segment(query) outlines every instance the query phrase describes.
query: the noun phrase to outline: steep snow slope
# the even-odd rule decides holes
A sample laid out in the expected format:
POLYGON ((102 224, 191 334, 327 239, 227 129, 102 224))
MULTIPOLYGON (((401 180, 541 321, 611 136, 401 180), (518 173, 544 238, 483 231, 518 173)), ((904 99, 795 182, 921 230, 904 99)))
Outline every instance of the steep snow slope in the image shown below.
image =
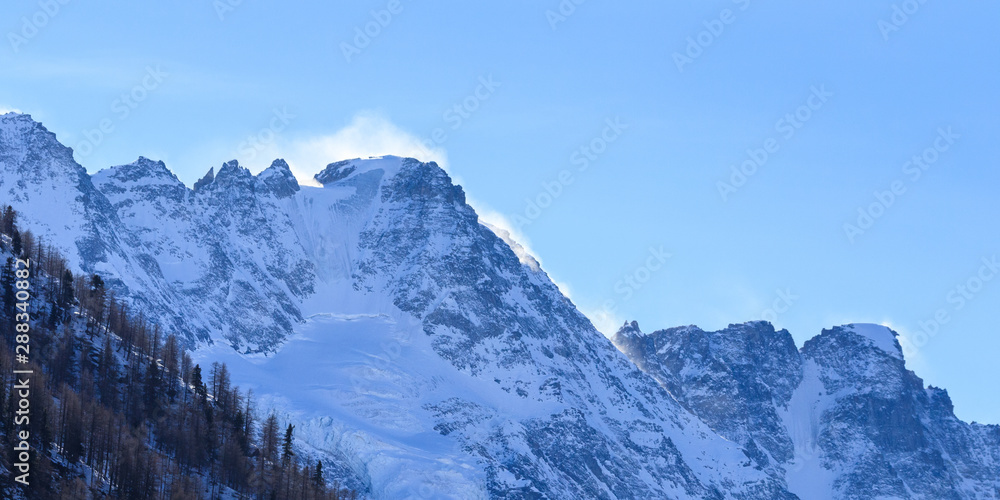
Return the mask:
POLYGON ((242 356, 224 345, 198 351, 199 362, 226 361, 235 380, 248 389, 252 389, 266 409, 277 411, 284 419, 297 422, 296 435, 308 445, 309 452, 353 467, 362 485, 378 498, 400 498, 408 495, 434 492, 435 496, 461 498, 484 498, 485 474, 476 459, 464 451, 456 441, 436 431, 434 413, 422 406, 426 401, 458 396, 475 400, 485 399, 493 388, 461 376, 430 349, 426 336, 420 335, 419 325, 404 325, 385 315, 340 315, 326 314, 310 317, 275 355, 242 356))

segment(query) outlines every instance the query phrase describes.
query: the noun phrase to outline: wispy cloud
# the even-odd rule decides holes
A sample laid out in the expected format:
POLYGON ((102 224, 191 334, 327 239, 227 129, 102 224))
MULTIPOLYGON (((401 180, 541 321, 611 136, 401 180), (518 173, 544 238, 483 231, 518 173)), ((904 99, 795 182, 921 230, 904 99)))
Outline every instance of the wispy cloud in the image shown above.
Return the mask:
POLYGON ((418 158, 422 161, 434 161, 447 170, 447 152, 442 148, 428 149, 422 146, 417 136, 400 128, 382 113, 374 111, 363 111, 356 114, 347 125, 331 133, 300 136, 282 137, 267 145, 258 156, 271 159, 280 157, 287 161, 301 184, 316 185, 313 176, 331 162, 348 159, 387 155, 418 158))
POLYGON ((927 377, 933 374, 933 368, 913 341, 913 335, 908 328, 903 327, 887 319, 878 323, 895 331, 899 334, 898 340, 901 346, 907 368, 921 374, 922 376, 927 377))
POLYGON ((63 81, 73 81, 74 92, 82 88, 117 91, 127 91, 141 81, 150 67, 169 75, 170 85, 164 89, 172 93, 183 94, 194 97, 231 99, 245 97, 261 98, 267 91, 239 77, 194 67, 177 61, 134 58, 104 59, 100 58, 81 60, 59 59, 26 60, 20 59, 11 62, 9 76, 16 79, 41 82, 45 84, 63 81))
POLYGON ((511 222, 507 216, 492 208, 487 204, 467 193, 466 197, 468 204, 475 209, 481 222, 506 234, 498 234, 500 237, 515 243, 528 255, 540 263, 540 259, 537 254, 531 248, 529 239, 511 222))
POLYGON ((582 306, 578 306, 581 312, 589 319, 596 329, 609 338, 613 336, 624 323, 626 320, 615 311, 602 307, 591 309, 582 306))
POLYGON ((427 149, 422 147, 417 136, 401 129, 380 112, 364 111, 355 115, 348 125, 331 134, 297 140, 291 144, 293 153, 312 165, 323 165, 335 159, 361 158, 371 156, 392 155, 417 158, 423 161, 437 161, 442 167, 447 167, 447 153, 443 148, 427 149))
POLYGON ((141 77, 146 67, 151 65, 149 61, 62 60, 47 59, 49 60, 18 60, 13 62, 11 77, 24 80, 55 81, 73 81, 76 86, 82 85, 94 88, 119 89, 126 88, 134 85, 137 77, 141 77))

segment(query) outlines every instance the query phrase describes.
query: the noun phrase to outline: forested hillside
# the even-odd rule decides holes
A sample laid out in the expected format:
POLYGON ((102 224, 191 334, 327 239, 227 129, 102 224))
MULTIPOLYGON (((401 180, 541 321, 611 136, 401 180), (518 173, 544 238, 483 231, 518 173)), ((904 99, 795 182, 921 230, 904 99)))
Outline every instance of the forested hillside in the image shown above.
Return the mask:
POLYGON ((2 309, 0 320, 0 443, 6 452, 0 455, 0 498, 49 498, 195 499, 206 498, 325 499, 356 498, 356 493, 338 487, 337 478, 324 476, 323 465, 295 452, 293 426, 256 411, 253 394, 232 385, 225 363, 203 368, 193 362, 174 333, 161 330, 108 291, 101 276, 73 276, 63 256, 28 231, 18 230, 18 214, 8 206, 0 219, 0 250, 2 309), (18 448, 30 448, 28 464, 20 463, 18 448))

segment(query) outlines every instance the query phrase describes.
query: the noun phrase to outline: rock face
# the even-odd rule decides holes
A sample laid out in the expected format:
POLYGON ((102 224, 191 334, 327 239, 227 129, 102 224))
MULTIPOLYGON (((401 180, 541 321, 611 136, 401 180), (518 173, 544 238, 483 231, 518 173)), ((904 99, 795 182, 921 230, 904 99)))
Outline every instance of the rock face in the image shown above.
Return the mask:
MULTIPOLYGON (((195 190, 189 189, 160 162, 139 158, 136 162, 103 170, 92 177, 94 185, 110 202, 121 225, 119 229, 138 240, 141 254, 135 257, 148 280, 131 284, 122 272, 108 270, 118 275, 147 302, 147 314, 166 319, 187 335, 190 342, 221 340, 246 353, 273 350, 302 318, 298 302, 312 292, 313 266, 302 254, 283 203, 300 188, 285 163, 279 160, 256 177, 232 160, 195 190)), ((102 270, 98 263, 85 260, 84 264, 102 270)))
POLYGON ((641 498, 790 498, 781 478, 753 467, 739 446, 720 437, 682 407, 608 342, 554 285, 532 259, 524 260, 478 218, 459 187, 436 164, 395 157, 333 162, 315 176, 323 188, 300 186, 282 160, 255 176, 233 160, 210 172, 190 190, 161 163, 144 158, 88 176, 48 131, 25 115, 8 114, 0 118, 0 197, 26 215, 23 225, 62 248, 78 271, 105 274, 116 292, 172 331, 183 334, 201 362, 219 359, 230 362, 234 382, 254 389, 265 405, 299 424, 302 449, 326 457, 374 497, 641 498))
POLYGON ((922 380, 906 368, 895 332, 879 325, 849 325, 825 330, 797 351, 788 331, 776 331, 764 321, 731 326, 718 332, 706 332, 691 326, 642 334, 634 322, 621 328, 612 341, 687 408, 724 436, 741 444, 758 465, 785 478, 791 492, 805 498, 1000 498, 1000 427, 961 423, 955 416, 946 391, 924 386, 922 380))
POLYGON ((281 159, 255 176, 235 161, 225 163, 188 188, 160 162, 144 158, 89 175, 52 134, 25 114, 0 115, 0 199, 25 215, 20 224, 64 251, 75 271, 102 274, 117 295, 187 341, 198 362, 227 361, 235 384, 254 390, 263 407, 296 424, 300 452, 316 456, 350 484, 375 498, 664 498, 756 499, 817 498, 803 487, 820 485, 837 498, 884 496, 987 498, 997 490, 997 427, 967 425, 954 418, 946 393, 922 385, 892 352, 891 336, 860 336, 850 328, 833 329, 797 350, 787 333, 758 322, 708 334, 691 326, 643 336, 634 323, 617 334, 618 350, 561 293, 535 261, 501 231, 481 224, 462 191, 438 165, 398 156, 338 161, 320 169, 314 178, 323 187, 301 186, 281 159))

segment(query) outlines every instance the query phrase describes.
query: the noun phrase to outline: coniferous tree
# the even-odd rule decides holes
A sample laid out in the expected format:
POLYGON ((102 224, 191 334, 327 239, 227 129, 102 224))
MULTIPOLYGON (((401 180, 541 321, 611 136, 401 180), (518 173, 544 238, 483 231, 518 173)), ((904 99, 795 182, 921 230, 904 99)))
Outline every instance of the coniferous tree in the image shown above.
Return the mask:
POLYGON ((289 424, 286 429, 282 446, 282 461, 284 465, 288 464, 295 454, 292 448, 293 446, 293 437, 294 425, 289 424))
POLYGON ((39 238, 37 243, 35 246, 35 250, 34 255, 29 253, 25 255, 32 260, 37 268, 44 262, 47 251, 44 242, 44 238, 39 238))
POLYGON ((193 362, 189 354, 186 351, 182 353, 181 362, 181 375, 182 381, 185 386, 189 385, 191 383, 192 365, 193 362))
POLYGON ((0 276, 0 283, 2 287, 4 314, 9 315, 13 309, 15 301, 15 285, 14 259, 8 256, 0 276))
MULTIPOLYGON (((62 274, 60 283, 59 299, 61 311, 68 311, 74 301, 73 278, 72 272, 68 269, 65 269, 62 274)), ((62 320, 67 321, 70 317, 67 313, 62 320)))
POLYGON ((207 405, 207 389, 202 380, 202 372, 200 366, 196 364, 191 371, 190 383, 195 393, 198 397, 200 402, 207 405))
POLYGON ((177 393, 177 382, 179 378, 179 356, 180 348, 176 336, 170 333, 164 343, 162 355, 163 372, 163 380, 166 395, 170 403, 174 403, 177 393))
POLYGON ((53 381, 57 384, 67 383, 65 384, 75 385, 76 355, 76 338, 74 332, 68 327, 62 327, 62 335, 59 341, 55 355, 52 362, 52 368, 51 370, 53 381))
POLYGON ((144 402, 146 415, 151 418, 158 418, 161 407, 161 376, 159 368, 154 360, 150 360, 147 364, 147 368, 144 381, 144 402))
POLYGON ((105 337, 104 343, 102 347, 100 361, 97 368, 97 375, 98 391, 101 402, 112 410, 118 409, 118 399, 119 393, 118 389, 119 369, 118 361, 111 343, 110 337, 105 337))
POLYGON ((58 487, 59 496, 57 497, 61 500, 77 500, 89 497, 86 483, 81 478, 77 477, 75 478, 65 478, 60 481, 58 487))
POLYGON ((279 450, 279 439, 278 435, 279 429, 278 423, 276 415, 272 413, 268 416, 263 425, 261 431, 261 456, 272 464, 277 463, 279 450))
POLYGON ((4 208, 2 216, 0 219, 0 229, 5 234, 11 236, 15 233, 16 221, 16 212, 14 211, 12 206, 9 205, 4 208))
POLYGON ((322 460, 318 460, 316 466, 315 471, 312 478, 313 482, 316 487, 318 491, 322 492, 325 487, 325 482, 323 474, 323 465, 322 460))
POLYGON ((3 320, 2 327, 2 334, 9 344, 13 344, 14 337, 13 336, 16 316, 15 303, 15 281, 14 262, 13 258, 8 257, 0 274, 0 293, 2 293, 2 302, 3 310, 0 316, 3 320))
POLYGON ((22 250, 23 254, 28 257, 32 256, 36 249, 34 234, 30 230, 26 230, 21 232, 15 231, 14 234, 18 234, 21 242, 22 250))
POLYGON ((23 247, 22 246, 22 239, 20 234, 18 231, 14 231, 12 235, 12 248, 13 254, 17 257, 21 256, 23 247))
POLYGON ((61 446, 65 459, 71 463, 77 462, 83 453, 83 414, 80 400, 77 394, 68 386, 64 385, 60 396, 61 404, 61 414, 60 429, 61 446))
POLYGON ((99 275, 95 274, 90 278, 86 288, 86 293, 81 296, 81 304, 88 314, 87 329, 87 334, 90 338, 94 336, 104 321, 106 293, 104 281, 99 275))

